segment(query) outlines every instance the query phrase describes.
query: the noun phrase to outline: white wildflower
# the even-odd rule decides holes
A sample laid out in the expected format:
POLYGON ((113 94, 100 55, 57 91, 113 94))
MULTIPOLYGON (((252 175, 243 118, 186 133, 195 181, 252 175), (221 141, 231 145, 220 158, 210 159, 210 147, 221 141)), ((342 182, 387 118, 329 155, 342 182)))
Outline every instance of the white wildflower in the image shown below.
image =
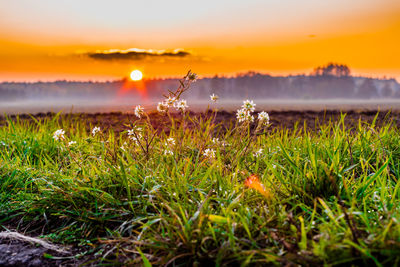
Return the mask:
POLYGON ((135 132, 135 129, 132 129, 127 131, 128 133, 129 138, 130 136, 134 136, 135 132))
POLYGON ((170 155, 173 155, 174 154, 173 151, 172 151, 168 149, 167 149, 165 150, 164 151, 164 155, 168 155, 166 156, 170 155))
POLYGON ((172 107, 177 100, 176 97, 172 97, 170 96, 165 102, 165 103, 168 107, 172 107))
POLYGON ((181 111, 184 112, 187 107, 188 109, 187 101, 182 99, 183 100, 180 100, 174 104, 174 105, 176 109, 181 111))
POLYGON ((215 145, 216 145, 224 147, 228 145, 225 141, 221 140, 223 141, 219 140, 219 138, 213 138, 211 142, 215 145))
POLYGON ((217 102, 217 101, 219 98, 220 97, 214 94, 212 94, 211 96, 210 94, 210 98, 213 102, 217 102))
POLYGON ((157 106, 157 108, 158 112, 163 113, 167 112, 169 107, 169 105, 165 102, 159 102, 157 106))
POLYGON ((58 129, 60 130, 56 130, 53 135, 53 139, 57 141, 60 140, 64 140, 65 138, 64 133, 65 135, 65 131, 62 129, 58 129))
POLYGON ((100 127, 94 127, 92 130, 92 135, 95 136, 98 131, 99 133, 101 129, 100 128, 100 127))
POLYGON ((373 192, 372 200, 375 202, 377 202, 381 201, 381 199, 378 191, 374 191, 376 192, 373 192))
POLYGON ((174 138, 171 137, 167 139, 167 145, 172 146, 174 146, 176 143, 174 138))
POLYGON ((138 144, 139 141, 137 140, 139 139, 134 136, 130 136, 129 139, 133 141, 134 143, 138 144))
POLYGON ((253 153, 253 156, 257 158, 261 156, 263 153, 263 149, 260 149, 256 151, 253 153))
POLYGON ((72 146, 76 144, 78 142, 74 141, 70 141, 68 144, 68 146, 72 146))
POLYGON ((136 136, 133 136, 133 135, 129 137, 130 139, 131 140, 137 144, 139 143, 139 139, 143 138, 141 137, 143 136, 139 133, 137 133, 136 136))
POLYGON ((220 138, 213 138, 212 141, 213 144, 217 145, 221 143, 219 139, 220 138))
POLYGON ((134 111, 135 115, 139 118, 141 118, 141 117, 144 113, 144 108, 139 105, 137 106, 136 106, 134 111))
POLYGON ((238 109, 240 110, 237 110, 236 116, 239 121, 240 122, 241 122, 245 121, 247 116, 249 112, 243 109, 238 109))
POLYGON ((254 112, 255 110, 255 108, 256 104, 252 101, 248 100, 244 100, 246 101, 243 101, 243 105, 241 107, 245 110, 249 111, 250 112, 254 112))
POLYGON ((249 111, 245 109, 241 109, 239 110, 238 110, 236 115, 239 122, 252 122, 254 121, 254 117, 251 115, 250 111, 249 111))
POLYGON ((268 125, 270 120, 268 113, 264 111, 263 111, 259 113, 258 116, 258 120, 262 123, 266 125, 268 125))
POLYGON ((121 147, 120 146, 121 150, 126 151, 126 148, 127 144, 125 141, 124 143, 121 147))
POLYGON ((204 156, 211 159, 215 158, 215 151, 214 149, 210 149, 206 148, 203 154, 203 156, 204 156))
POLYGON ((138 139, 141 139, 142 137, 141 133, 140 132, 142 129, 139 127, 136 127, 132 128, 133 129, 127 131, 128 133, 128 135, 129 139, 130 139, 135 142, 138 143, 138 139))

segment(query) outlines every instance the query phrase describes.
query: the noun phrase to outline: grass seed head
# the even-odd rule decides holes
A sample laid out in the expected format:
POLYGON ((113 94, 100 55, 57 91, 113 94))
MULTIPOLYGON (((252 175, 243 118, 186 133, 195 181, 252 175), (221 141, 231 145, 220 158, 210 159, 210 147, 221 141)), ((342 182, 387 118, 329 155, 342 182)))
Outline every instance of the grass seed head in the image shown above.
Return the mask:
POLYGON ((194 82, 198 79, 198 75, 195 73, 189 72, 187 76, 186 75, 185 80, 189 81, 194 82))

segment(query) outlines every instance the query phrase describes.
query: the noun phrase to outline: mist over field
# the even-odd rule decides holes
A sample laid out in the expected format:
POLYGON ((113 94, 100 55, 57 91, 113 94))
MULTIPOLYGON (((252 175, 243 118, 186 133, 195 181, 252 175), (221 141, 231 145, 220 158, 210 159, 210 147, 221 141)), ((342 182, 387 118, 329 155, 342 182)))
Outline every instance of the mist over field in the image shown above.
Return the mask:
MULTIPOLYGON (((191 88, 182 96, 188 100, 191 110, 203 110, 208 107, 210 94, 215 94, 220 97, 219 108, 227 110, 234 110, 245 98, 254 99, 258 104, 258 108, 265 108, 277 110, 298 109, 312 109, 316 110, 327 109, 340 109, 344 110, 355 109, 400 109, 400 85, 395 79, 360 77, 351 76, 347 67, 343 70, 343 65, 330 64, 324 67, 318 67, 311 75, 277 76, 252 72, 237 75, 233 77, 216 76, 211 78, 203 78, 192 84, 191 88)), ((179 84, 179 79, 147 79, 135 82, 127 79, 105 82, 87 82, 65 81, 27 83, 4 82, 0 84, 0 112, 13 113, 57 112, 61 110, 65 112, 95 112, 130 111, 133 105, 141 105, 149 109, 155 109, 157 102, 162 100, 164 95, 170 90, 174 90, 179 84)))

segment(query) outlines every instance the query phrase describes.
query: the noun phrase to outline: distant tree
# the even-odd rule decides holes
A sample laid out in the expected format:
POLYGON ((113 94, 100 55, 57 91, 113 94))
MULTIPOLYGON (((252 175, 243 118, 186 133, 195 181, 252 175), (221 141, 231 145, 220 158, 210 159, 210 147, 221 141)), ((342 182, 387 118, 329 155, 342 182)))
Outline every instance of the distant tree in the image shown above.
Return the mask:
POLYGON ((377 96, 377 89, 374 83, 374 80, 370 78, 366 78, 364 82, 362 84, 358 89, 356 96, 357 98, 361 98, 365 99, 372 98, 377 96))
POLYGON ((308 80, 308 86, 305 88, 308 95, 315 98, 348 98, 354 96, 354 86, 355 88, 354 79, 350 76, 343 77, 329 76, 310 76, 308 80))
POLYGON ((25 96, 25 92, 21 91, 23 90, 16 89, 12 89, 4 88, 0 86, 0 102, 7 101, 13 101, 19 99, 23 99, 25 96))
POLYGON ((218 77, 220 76, 216 75, 211 79, 210 84, 211 82, 211 87, 212 93, 214 93, 218 95, 222 95, 224 91, 225 80, 227 80, 222 77, 218 77))
POLYGON ((252 70, 248 71, 244 73, 239 73, 235 76, 238 77, 246 77, 248 78, 260 76, 271 76, 267 74, 262 74, 258 72, 254 71, 250 71, 252 70))
POLYGON ((394 98, 400 98, 400 90, 398 90, 394 92, 393 95, 394 98))
POLYGON ((335 63, 328 63, 328 64, 324 66, 320 66, 314 69, 312 75, 317 76, 327 76, 342 77, 346 77, 350 76, 350 69, 347 65, 335 63))
POLYGON ((381 92, 381 96, 385 98, 392 97, 393 95, 393 91, 389 84, 386 83, 384 87, 383 87, 381 92))

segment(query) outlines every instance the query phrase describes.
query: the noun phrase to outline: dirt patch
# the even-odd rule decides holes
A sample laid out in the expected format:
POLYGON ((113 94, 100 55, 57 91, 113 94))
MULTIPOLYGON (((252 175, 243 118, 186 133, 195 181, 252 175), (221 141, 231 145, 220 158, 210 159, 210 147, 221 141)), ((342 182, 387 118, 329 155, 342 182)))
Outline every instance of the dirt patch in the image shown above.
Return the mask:
MULTIPOLYGON (((301 111, 292 110, 294 111, 273 111, 269 112, 271 125, 269 129, 271 131, 278 128, 286 129, 303 128, 305 124, 309 130, 316 130, 320 125, 330 121, 337 122, 343 114, 340 110, 320 111, 305 110, 301 111)), ((127 113, 114 112, 110 113, 97 113, 93 114, 87 113, 61 114, 61 118, 67 119, 72 123, 82 123, 86 125, 88 130, 94 126, 100 126, 103 130, 107 131, 112 129, 117 134, 127 130, 135 122, 139 120, 133 113, 127 113)), ((344 120, 346 127, 353 128, 357 127, 360 119, 363 122, 371 123, 377 115, 376 125, 379 127, 390 120, 400 128, 400 111, 389 112, 367 111, 359 111, 351 110, 346 112, 345 120, 344 120)), ((149 114, 151 122, 154 128, 168 132, 171 126, 168 116, 159 114, 156 111, 149 114)), ((236 123, 236 116, 235 112, 219 111, 215 116, 214 123, 219 124, 226 128, 236 123)), ((33 116, 25 114, 17 116, 9 116, 13 120, 19 119, 31 121, 35 119, 40 121, 46 119, 54 117, 55 113, 39 113, 33 116)), ((206 112, 190 112, 190 115, 199 119, 204 119, 211 118, 215 115, 211 111, 206 112)), ((172 114, 178 125, 182 122, 182 116, 179 114, 172 114)), ((193 122, 186 121, 185 126, 190 128, 195 126, 193 122)), ((0 126, 6 124, 5 118, 0 117, 0 126)), ((140 121, 145 122, 145 118, 140 121)))
POLYGON ((24 266, 33 267, 40 266, 44 267, 49 266, 75 266, 79 264, 78 260, 72 258, 65 255, 32 243, 20 240, 5 238, 0 238, 0 266, 24 266), (53 259, 45 257, 46 254, 54 257, 53 259))

